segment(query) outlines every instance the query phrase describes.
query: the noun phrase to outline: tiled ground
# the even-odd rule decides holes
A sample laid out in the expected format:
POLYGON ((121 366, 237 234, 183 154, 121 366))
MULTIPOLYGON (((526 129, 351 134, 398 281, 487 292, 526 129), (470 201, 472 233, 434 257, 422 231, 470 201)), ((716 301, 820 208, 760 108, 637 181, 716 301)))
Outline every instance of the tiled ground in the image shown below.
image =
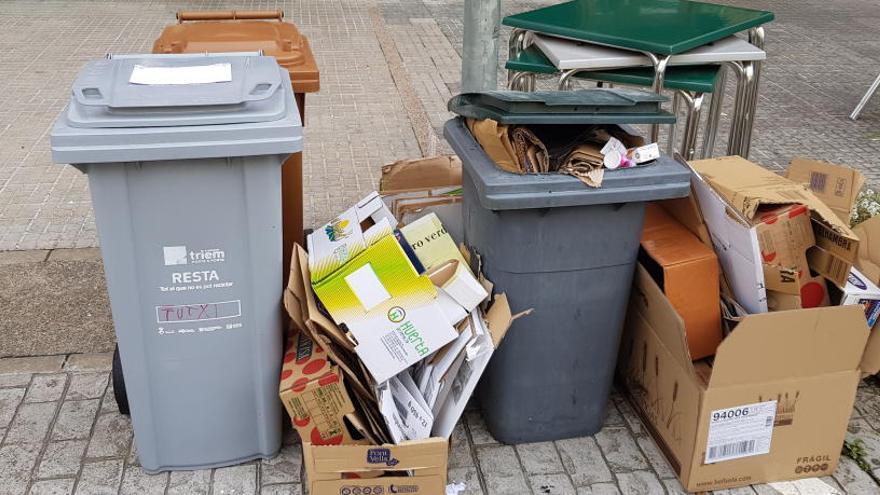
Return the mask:
MULTIPOLYGON (((336 211, 376 186, 379 165, 401 158, 448 151, 441 137, 441 124, 446 120, 445 101, 459 89, 462 0, 215 0, 207 1, 117 0, 4 0, 0 5, 0 173, 0 250, 96 246, 97 239, 86 179, 75 169, 51 165, 47 131, 66 101, 71 81, 84 62, 111 53, 144 52, 178 9, 280 8, 309 36, 321 70, 322 91, 307 98, 307 136, 304 163, 307 225, 326 220, 327 212, 336 211)), ((804 1, 768 0, 730 0, 737 4, 776 11, 778 20, 767 28, 768 61, 763 77, 752 159, 777 169, 799 154, 858 166, 875 182, 880 174, 872 165, 880 150, 880 98, 870 104, 857 124, 845 118, 880 68, 880 13, 875 0, 804 1)), ((551 0, 504 0, 505 14, 545 4, 551 0)), ((723 130, 717 151, 722 153, 723 130)))
MULTIPOLYGON (((118 414, 108 373, 111 356, 106 354, 0 359, 0 495, 48 494, 111 494, 300 495, 305 493, 301 448, 295 433, 287 431, 279 457, 268 461, 259 461, 221 469, 146 475, 139 467, 129 418, 118 414)), ((486 430, 478 410, 471 409, 453 434, 449 462, 449 480, 467 484, 466 494, 507 495, 615 495, 679 495, 683 492, 671 469, 626 401, 614 394, 604 429, 593 437, 511 446, 497 443, 486 430)), ((713 492, 720 495, 858 495, 880 493, 880 486, 850 459, 843 458, 835 476, 713 492)), ((860 387, 848 437, 863 440, 874 476, 880 475, 880 389, 873 383, 860 387)))

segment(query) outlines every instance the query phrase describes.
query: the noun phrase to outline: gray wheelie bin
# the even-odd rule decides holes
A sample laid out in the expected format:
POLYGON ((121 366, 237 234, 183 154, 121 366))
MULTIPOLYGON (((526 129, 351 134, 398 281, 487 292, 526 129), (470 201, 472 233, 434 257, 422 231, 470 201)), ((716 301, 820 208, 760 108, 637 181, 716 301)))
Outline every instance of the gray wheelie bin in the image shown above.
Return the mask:
MULTIPOLYGON (((478 395, 489 430, 496 439, 506 443, 536 442, 593 434, 603 426, 638 249, 646 201, 683 197, 689 194, 689 171, 665 155, 645 166, 607 171, 601 188, 589 188, 575 178, 558 174, 518 175, 499 170, 470 133, 461 117, 447 122, 444 135, 463 162, 463 201, 465 242, 481 259, 485 276, 494 282, 497 291, 506 293, 512 307, 535 309, 529 317, 516 320, 482 376, 478 395)), ((514 124, 612 124, 666 122, 672 117, 660 111, 656 95, 600 91, 581 95, 550 93, 497 93, 462 95, 450 101, 450 110, 462 115, 514 124)))
POLYGON ((87 64, 74 83, 72 99, 51 131, 53 161, 72 164, 88 176, 139 459, 146 472, 222 466, 275 455, 280 447, 282 416, 277 394, 282 352, 281 290, 282 280, 280 171, 286 156, 302 149, 301 124, 288 75, 272 58, 250 54, 217 55, 147 55, 117 56, 87 64))

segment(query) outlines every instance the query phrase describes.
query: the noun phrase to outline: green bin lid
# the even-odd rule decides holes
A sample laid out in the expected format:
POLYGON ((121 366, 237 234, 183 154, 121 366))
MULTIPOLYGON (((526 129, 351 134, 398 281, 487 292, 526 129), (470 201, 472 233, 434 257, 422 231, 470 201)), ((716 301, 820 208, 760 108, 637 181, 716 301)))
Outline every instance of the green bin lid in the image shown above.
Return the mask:
POLYGON ((448 110, 464 117, 479 119, 491 119, 503 124, 634 124, 675 123, 675 116, 661 109, 661 104, 668 99, 659 94, 627 89, 604 89, 599 88, 571 91, 540 91, 536 92, 496 91, 460 94, 449 100, 448 110))

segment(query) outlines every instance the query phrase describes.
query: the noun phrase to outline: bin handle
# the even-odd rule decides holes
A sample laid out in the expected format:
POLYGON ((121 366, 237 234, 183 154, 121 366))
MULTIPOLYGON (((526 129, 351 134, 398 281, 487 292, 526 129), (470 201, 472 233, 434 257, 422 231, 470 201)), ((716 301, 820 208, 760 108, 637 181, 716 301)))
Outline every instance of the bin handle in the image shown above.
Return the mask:
POLYGON ((177 19, 179 23, 190 21, 211 21, 234 20, 261 20, 276 19, 282 22, 284 15, 283 10, 267 10, 213 11, 181 11, 177 12, 177 19))

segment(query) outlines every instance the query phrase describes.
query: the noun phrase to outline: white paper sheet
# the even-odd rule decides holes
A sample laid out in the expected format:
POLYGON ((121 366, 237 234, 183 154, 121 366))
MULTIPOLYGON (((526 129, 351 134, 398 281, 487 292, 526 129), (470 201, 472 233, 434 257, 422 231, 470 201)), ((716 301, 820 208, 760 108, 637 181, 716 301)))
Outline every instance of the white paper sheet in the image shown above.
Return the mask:
POLYGON ((150 85, 183 85, 228 82, 232 81, 231 63, 218 63, 209 65, 169 67, 151 67, 139 65, 135 65, 130 76, 129 82, 133 84, 150 85))

